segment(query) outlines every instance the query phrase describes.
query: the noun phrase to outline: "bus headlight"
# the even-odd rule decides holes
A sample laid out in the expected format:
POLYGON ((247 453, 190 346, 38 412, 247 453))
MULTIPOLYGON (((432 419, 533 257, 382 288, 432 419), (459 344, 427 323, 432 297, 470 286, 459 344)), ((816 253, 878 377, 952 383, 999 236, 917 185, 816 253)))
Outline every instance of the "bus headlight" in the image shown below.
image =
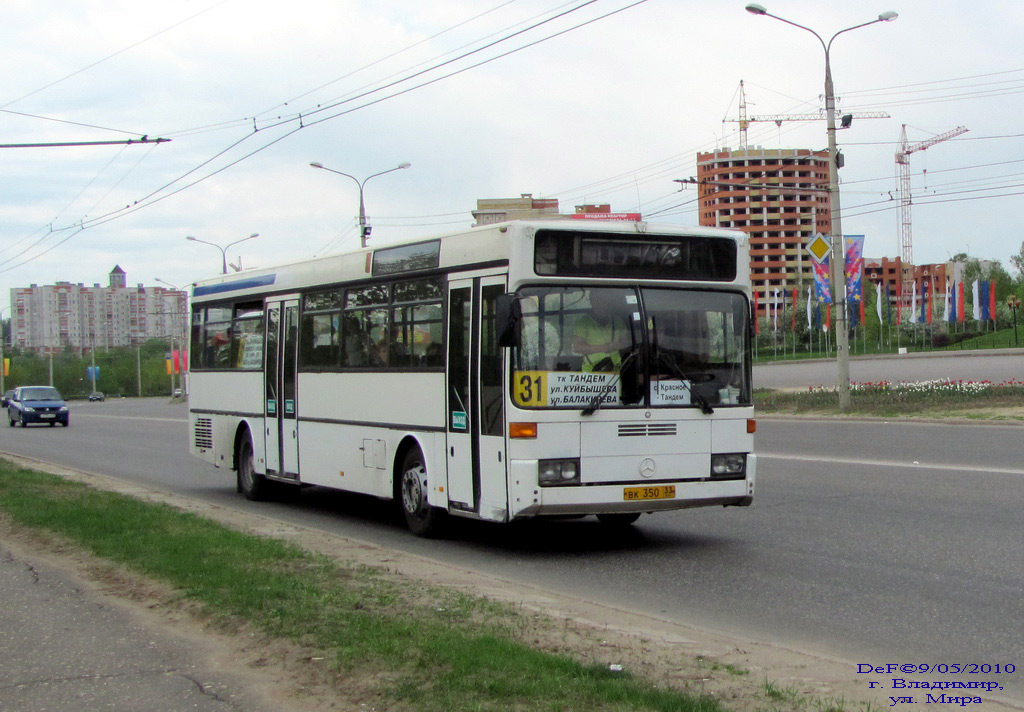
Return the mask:
POLYGON ((578 459, 555 459, 553 460, 538 460, 538 467, 539 482, 541 486, 578 485, 580 481, 580 463, 578 459))
POLYGON ((745 469, 746 455, 742 453, 734 453, 730 454, 713 454, 711 458, 711 478, 733 478, 745 476, 745 469))

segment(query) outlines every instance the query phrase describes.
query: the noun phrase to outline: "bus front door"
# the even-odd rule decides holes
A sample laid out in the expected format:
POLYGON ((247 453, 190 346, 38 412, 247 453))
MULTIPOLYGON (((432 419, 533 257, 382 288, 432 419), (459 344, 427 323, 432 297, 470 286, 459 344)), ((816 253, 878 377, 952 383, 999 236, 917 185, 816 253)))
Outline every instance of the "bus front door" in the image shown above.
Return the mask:
POLYGON ((497 298, 507 290, 504 275, 453 280, 449 283, 448 304, 448 369, 446 443, 447 447, 447 488, 451 509, 477 513, 482 520, 507 521, 508 505, 504 440, 503 353, 496 340, 494 308, 497 298))
POLYGON ((266 302, 265 394, 265 433, 266 473, 272 477, 293 480, 298 479, 299 468, 298 451, 296 380, 298 319, 298 299, 285 299, 266 302))

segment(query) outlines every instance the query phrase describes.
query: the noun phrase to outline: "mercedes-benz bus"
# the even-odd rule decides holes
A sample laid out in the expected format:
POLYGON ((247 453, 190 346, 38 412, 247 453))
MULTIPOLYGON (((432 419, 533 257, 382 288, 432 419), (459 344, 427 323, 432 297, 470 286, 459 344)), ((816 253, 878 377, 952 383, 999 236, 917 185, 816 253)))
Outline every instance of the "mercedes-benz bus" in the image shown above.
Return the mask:
POLYGON ((641 514, 704 506, 747 506, 753 501, 756 467, 751 376, 751 311, 748 243, 741 232, 710 228, 684 228, 635 222, 558 219, 485 225, 431 238, 219 276, 193 284, 191 308, 190 444, 192 453, 216 466, 236 470, 238 490, 249 499, 269 498, 285 487, 326 487, 396 501, 414 534, 435 535, 446 516, 501 522, 537 517, 594 515, 610 525, 632 524, 641 514))

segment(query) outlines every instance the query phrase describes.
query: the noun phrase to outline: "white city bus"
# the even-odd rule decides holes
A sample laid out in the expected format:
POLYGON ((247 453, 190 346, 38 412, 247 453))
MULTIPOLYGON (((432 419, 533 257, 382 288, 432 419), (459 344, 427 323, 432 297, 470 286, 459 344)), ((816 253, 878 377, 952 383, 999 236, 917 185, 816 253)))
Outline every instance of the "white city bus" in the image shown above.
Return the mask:
POLYGON ((236 469, 239 492, 258 500, 284 486, 315 485, 396 500, 415 534, 434 534, 446 515, 498 522, 534 517, 596 515, 607 524, 631 524, 642 513, 712 505, 750 505, 754 491, 749 255, 743 233, 709 228, 681 228, 634 222, 553 220, 481 226, 434 238, 217 277, 193 284, 191 329, 190 436, 192 453, 216 466, 236 469), (613 320, 614 341, 596 365, 583 339, 613 320))

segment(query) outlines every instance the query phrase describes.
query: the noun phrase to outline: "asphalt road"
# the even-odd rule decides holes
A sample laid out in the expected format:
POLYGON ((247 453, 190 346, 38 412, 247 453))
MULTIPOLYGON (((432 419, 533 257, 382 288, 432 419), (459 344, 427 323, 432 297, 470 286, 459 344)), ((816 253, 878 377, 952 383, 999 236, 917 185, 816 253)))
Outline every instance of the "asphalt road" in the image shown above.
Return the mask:
POLYGON ((465 523, 446 541, 417 540, 403 529, 388 506, 371 499, 311 488, 291 503, 249 503, 235 494, 233 472, 216 470, 188 456, 184 406, 149 400, 75 405, 70 428, 0 429, 0 450, 114 475, 230 507, 247 509, 517 580, 714 629, 868 663, 967 663, 1017 665, 1023 672, 1001 678, 1006 694, 1024 702, 1024 529, 1020 526, 1024 504, 1024 430, 1021 426, 760 420, 757 447, 761 459, 756 505, 746 509, 699 509, 643 517, 632 533, 615 534, 592 519, 500 526, 465 523))

